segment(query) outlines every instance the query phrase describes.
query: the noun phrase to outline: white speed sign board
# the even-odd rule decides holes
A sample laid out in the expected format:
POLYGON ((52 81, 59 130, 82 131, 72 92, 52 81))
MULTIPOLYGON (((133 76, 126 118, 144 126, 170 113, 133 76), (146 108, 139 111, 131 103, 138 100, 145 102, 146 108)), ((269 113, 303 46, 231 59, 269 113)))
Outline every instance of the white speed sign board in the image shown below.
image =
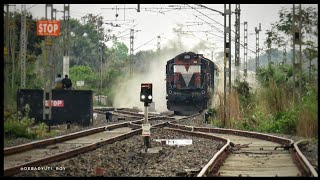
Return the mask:
POLYGON ((78 87, 83 86, 84 86, 84 81, 77 81, 76 83, 78 87))
POLYGON ((149 123, 147 124, 142 124, 142 136, 150 136, 151 134, 150 130, 151 126, 149 123))

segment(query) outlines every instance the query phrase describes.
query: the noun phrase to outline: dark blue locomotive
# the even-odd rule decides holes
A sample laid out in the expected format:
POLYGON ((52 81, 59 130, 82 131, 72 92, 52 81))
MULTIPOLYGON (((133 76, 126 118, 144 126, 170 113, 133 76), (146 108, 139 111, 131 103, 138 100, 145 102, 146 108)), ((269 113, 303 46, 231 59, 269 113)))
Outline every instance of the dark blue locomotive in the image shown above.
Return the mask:
POLYGON ((214 90, 215 82, 215 74, 218 70, 216 65, 210 60, 206 58, 201 54, 196 54, 193 52, 186 52, 176 56, 176 57, 172 59, 167 61, 166 70, 166 77, 167 109, 174 112, 176 114, 182 114, 186 112, 201 112, 206 109, 210 106, 214 90))

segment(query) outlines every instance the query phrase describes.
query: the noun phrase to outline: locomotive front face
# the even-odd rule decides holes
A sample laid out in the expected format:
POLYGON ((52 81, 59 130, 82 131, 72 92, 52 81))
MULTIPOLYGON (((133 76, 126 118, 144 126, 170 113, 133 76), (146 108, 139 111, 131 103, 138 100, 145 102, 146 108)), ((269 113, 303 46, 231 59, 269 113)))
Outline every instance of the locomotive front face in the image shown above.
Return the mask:
POLYGON ((187 55, 179 56, 177 57, 173 65, 174 81, 173 85, 175 89, 191 89, 200 88, 200 79, 201 67, 199 62, 200 60, 196 57, 189 55, 191 54, 185 54, 187 55))
POLYGON ((205 73, 205 64, 203 64, 200 56, 196 54, 192 53, 184 53, 177 56, 173 60, 168 61, 167 66, 167 100, 168 98, 167 105, 168 109, 174 111, 201 111, 207 107, 208 96, 207 93, 207 87, 205 73))

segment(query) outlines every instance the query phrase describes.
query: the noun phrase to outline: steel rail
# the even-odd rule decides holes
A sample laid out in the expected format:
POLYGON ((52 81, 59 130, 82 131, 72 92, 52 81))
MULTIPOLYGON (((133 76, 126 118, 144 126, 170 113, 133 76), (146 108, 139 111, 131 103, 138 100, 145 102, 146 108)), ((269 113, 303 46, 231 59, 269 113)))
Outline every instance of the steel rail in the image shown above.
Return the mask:
POLYGON ((295 141, 294 146, 293 157, 294 160, 299 161, 298 163, 302 164, 305 167, 303 167, 307 172, 308 175, 314 177, 318 177, 318 174, 314 168, 311 164, 303 154, 300 150, 299 146, 298 145, 303 142, 307 141, 309 140, 300 140, 296 142, 295 141))
POLYGON ((4 175, 7 176, 11 176, 17 174, 21 172, 21 168, 26 167, 33 167, 43 165, 54 162, 63 160, 68 159, 77 155, 80 154, 90 151, 94 150, 106 144, 110 144, 121 140, 126 139, 134 135, 138 134, 142 132, 142 129, 138 129, 115 137, 85 146, 75 149, 61 153, 51 156, 45 157, 45 158, 29 162, 5 169, 4 170, 4 175))
MULTIPOLYGON (((235 145, 228 139, 220 137, 205 133, 197 131, 184 130, 175 128, 164 128, 166 129, 194 136, 197 136, 203 138, 208 138, 216 141, 220 141, 225 143, 223 147, 212 157, 209 161, 200 171, 197 176, 198 177, 203 177, 213 171, 217 171, 219 166, 218 164, 222 164, 231 152, 231 147, 235 145)), ((171 125, 167 123, 167 125, 169 125, 170 126, 171 125)))
MULTIPOLYGON (((36 141, 29 143, 24 144, 12 147, 5 148, 4 151, 4 155, 9 155, 26 151, 36 148, 37 148, 53 144, 58 143, 69 140, 81 137, 86 136, 104 131, 105 129, 104 125, 103 127, 99 127, 86 130, 69 134, 56 137, 42 140, 36 141)), ((123 123, 121 124, 125 124, 127 123, 123 123)))
MULTIPOLYGON (((313 167, 307 159, 301 152, 298 146, 298 144, 302 142, 303 141, 299 141, 295 143, 294 142, 293 140, 281 137, 274 136, 272 135, 247 131, 229 129, 215 128, 196 127, 176 124, 170 123, 168 123, 168 126, 171 127, 178 129, 181 129, 185 131, 214 133, 227 134, 228 134, 247 137, 265 140, 278 143, 281 144, 281 147, 288 148, 292 158, 294 162, 303 176, 319 177, 317 173, 313 167)), ((221 150, 215 155, 215 159, 210 160, 209 164, 207 165, 213 167, 217 164, 216 162, 220 160, 221 163, 226 157, 224 156, 225 152, 221 150)), ((199 172, 198 177, 208 175, 209 172, 211 173, 213 172, 208 171, 208 169, 202 169, 201 174, 199 172)), ((216 167, 214 168, 218 169, 221 167, 216 167)))
MULTIPOLYGON (((94 150, 106 144, 109 144, 126 139, 143 132, 141 126, 139 128, 130 132, 119 135, 115 137, 94 143, 78 148, 57 154, 40 159, 28 162, 5 169, 4 170, 4 176, 11 176, 17 174, 21 172, 21 168, 26 167, 33 167, 43 165, 50 163, 67 159, 86 152, 94 150)), ((18 149, 23 149, 23 151, 29 150, 38 147, 53 144, 56 142, 60 142, 79 137, 81 137, 99 132, 111 130, 123 127, 132 126, 139 126, 131 122, 138 122, 143 120, 138 120, 136 121, 128 122, 105 126, 84 131, 80 132, 74 133, 69 137, 65 135, 61 137, 53 138, 48 139, 50 140, 44 140, 26 144, 7 149, 7 155, 11 153, 12 154, 22 152, 22 150, 19 151, 18 149)), ((166 123, 161 123, 150 127, 153 128, 157 128, 166 126, 166 123)))

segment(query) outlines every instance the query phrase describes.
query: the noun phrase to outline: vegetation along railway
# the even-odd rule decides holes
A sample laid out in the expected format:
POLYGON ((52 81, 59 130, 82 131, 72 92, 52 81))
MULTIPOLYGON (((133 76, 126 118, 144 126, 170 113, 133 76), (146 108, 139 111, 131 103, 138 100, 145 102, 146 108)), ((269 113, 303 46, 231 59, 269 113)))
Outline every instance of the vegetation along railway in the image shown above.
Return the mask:
MULTIPOLYGON (((184 121, 203 117, 199 114, 189 116, 179 116, 155 115, 149 119, 155 134, 152 138, 155 141, 158 136, 156 132, 161 131, 166 131, 168 135, 165 137, 174 139, 179 136, 191 138, 194 144, 200 146, 194 138, 210 139, 209 144, 216 145, 214 149, 210 149, 209 145, 200 148, 198 154, 206 155, 204 159, 200 162, 192 167, 182 169, 183 163, 173 167, 178 171, 170 170, 155 175, 167 176, 277 176, 317 176, 317 173, 305 157, 300 151, 296 143, 289 139, 259 133, 227 129, 189 126, 181 124, 184 121), (173 175, 168 172, 175 172, 173 175)), ((118 143, 124 142, 128 139, 135 137, 139 139, 142 131, 141 126, 143 120, 138 112, 123 110, 114 111, 120 117, 125 117, 129 114, 134 117, 141 119, 128 121, 90 129, 66 135, 11 147, 4 149, 4 174, 7 176, 27 176, 35 172, 30 170, 30 167, 44 167, 53 163, 59 164, 59 161, 70 161, 70 159, 75 159, 83 154, 96 151, 101 148, 105 148, 118 143)), ((155 148, 165 149, 153 154, 159 154, 166 152, 168 144, 165 139, 158 139, 161 144, 152 141, 150 149, 155 148)), ((99 175, 112 176, 112 169, 106 167, 103 174, 96 173, 90 175, 99 175)), ((134 149, 137 153, 141 155, 142 143, 131 143, 136 144, 141 148, 134 149)), ((38 174, 43 171, 48 176, 58 172, 38 170, 38 174)), ((151 176, 157 172, 161 172, 161 169, 153 169, 151 176)), ((188 145, 175 147, 182 151, 188 145)), ((66 171, 61 171, 59 175, 67 176, 66 171)), ((191 153, 197 150, 196 149, 190 149, 185 153, 191 153)), ((104 111, 100 109, 95 111, 104 115, 104 111)), ((114 152, 113 156, 121 156, 121 154, 114 152)), ((64 167, 69 168, 68 163, 64 163, 64 167)), ((196 161, 198 160, 186 158, 190 161, 196 161)), ((160 162, 161 157, 156 157, 160 162)), ((123 156, 124 159, 119 161, 127 161, 123 156)), ((178 162, 171 162, 172 165, 178 162)), ((115 175, 117 170, 113 170, 115 175)), ((144 171, 142 168, 137 170, 144 171)), ((183 154, 185 157, 189 154, 183 154)))

